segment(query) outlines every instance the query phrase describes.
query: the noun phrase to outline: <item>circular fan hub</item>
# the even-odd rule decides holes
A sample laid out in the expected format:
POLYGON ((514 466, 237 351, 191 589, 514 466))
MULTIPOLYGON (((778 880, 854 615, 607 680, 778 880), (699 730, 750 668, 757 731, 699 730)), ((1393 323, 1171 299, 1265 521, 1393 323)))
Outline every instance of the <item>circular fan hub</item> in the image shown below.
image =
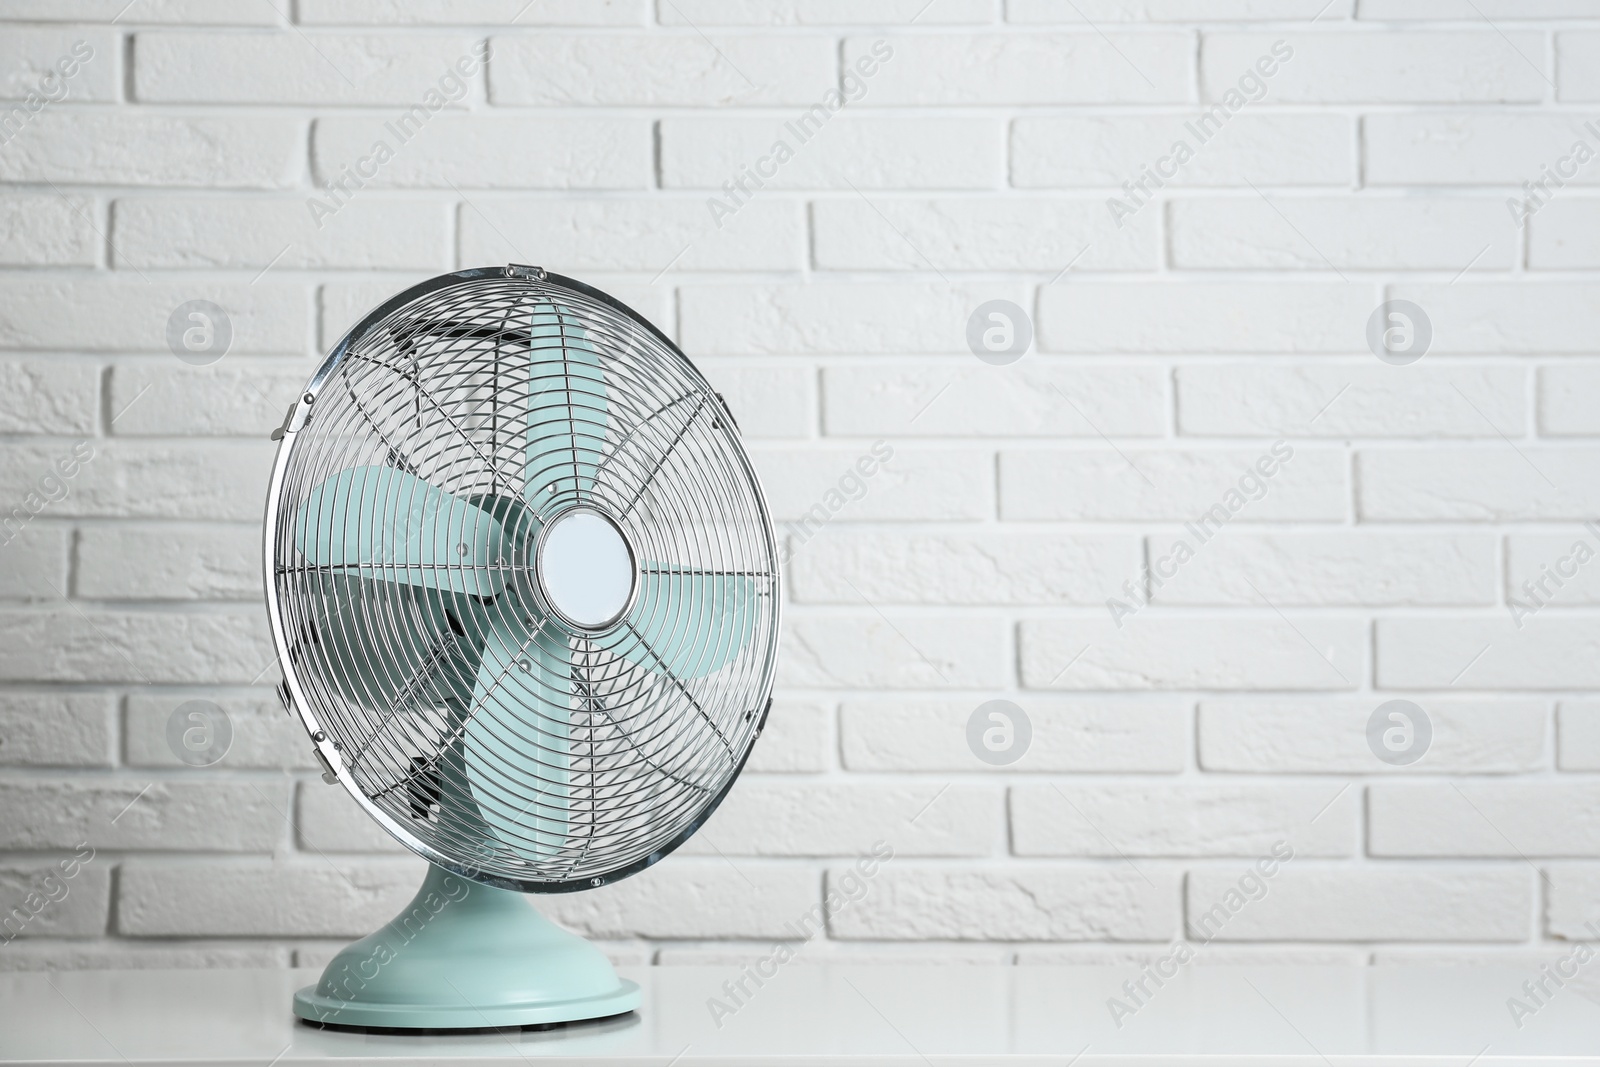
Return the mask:
POLYGON ((637 558, 616 523, 601 511, 588 507, 573 507, 559 514, 544 527, 536 552, 536 576, 545 601, 564 621, 582 629, 602 629, 611 625, 626 612, 632 600, 637 582, 637 558))

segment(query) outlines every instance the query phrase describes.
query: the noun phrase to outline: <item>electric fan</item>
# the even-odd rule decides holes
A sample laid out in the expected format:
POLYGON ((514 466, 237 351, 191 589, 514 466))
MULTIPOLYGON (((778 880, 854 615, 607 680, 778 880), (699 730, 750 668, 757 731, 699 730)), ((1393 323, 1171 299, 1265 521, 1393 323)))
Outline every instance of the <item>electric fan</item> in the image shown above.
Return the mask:
POLYGON ((777 548, 763 495, 727 407, 682 352, 638 315, 598 290, 531 266, 464 270, 422 282, 372 311, 340 341, 285 418, 264 521, 267 601, 286 702, 308 729, 327 782, 339 781, 384 829, 432 865, 416 900, 384 928, 343 950, 293 1004, 297 1016, 327 1025, 403 1029, 456 1029, 549 1024, 621 1014, 638 1006, 638 986, 619 979, 599 949, 543 919, 523 895, 595 888, 651 866, 687 839, 721 803, 747 758, 769 710, 779 621, 777 548))

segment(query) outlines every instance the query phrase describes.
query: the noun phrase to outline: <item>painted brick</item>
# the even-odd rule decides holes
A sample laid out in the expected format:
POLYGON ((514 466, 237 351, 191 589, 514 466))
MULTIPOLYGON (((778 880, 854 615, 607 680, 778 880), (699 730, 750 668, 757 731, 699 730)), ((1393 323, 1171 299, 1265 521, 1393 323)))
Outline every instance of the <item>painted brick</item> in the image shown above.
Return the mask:
POLYGON ((869 79, 866 98, 873 105, 933 105, 1131 103, 1185 102, 1191 100, 1189 66, 1193 43, 1189 34, 1173 32, 1107 35, 1094 32, 1073 33, 984 34, 895 36, 881 45, 867 37, 846 39, 842 55, 843 68, 850 71, 865 56, 884 60, 876 74, 869 79), (892 58, 883 59, 883 48, 892 48, 892 58))
POLYGON ((1037 940, 1070 941, 1150 941, 1168 939, 1178 932, 1179 873, 1148 864, 1140 869, 1040 865, 975 868, 915 868, 892 861, 878 871, 865 898, 834 914, 829 923, 834 937, 845 939, 921 940, 928 939, 1014 941, 1037 940))
POLYGON ((1148 282, 1125 284, 1077 281, 1045 287, 1039 295, 1038 342, 1041 351, 1079 353, 1217 352, 1230 353, 1366 352, 1365 323, 1379 301, 1376 288, 1357 283, 1287 282, 1148 282))
POLYGON ((1369 851, 1374 856, 1409 857, 1493 857, 1508 858, 1553 856, 1586 857, 1600 856, 1600 787, 1584 782, 1511 782, 1431 783, 1382 783, 1371 786, 1368 797, 1369 851))
POLYGON ((52 860, 9 862, 0 868, 0 901, 7 910, 0 919, 0 927, 10 948, 10 938, 65 937, 83 937, 101 935, 106 930, 111 894, 111 863, 82 849, 76 856, 52 860))
POLYGON ((773 518, 799 541, 796 552, 828 521, 856 522, 883 519, 976 519, 992 513, 992 457, 979 450, 955 451, 901 447, 876 466, 871 461, 865 466, 874 473, 863 478, 859 464, 881 455, 886 442, 875 455, 868 444, 857 449, 756 447, 749 450, 765 489, 773 518))
POLYGON ((312 752, 312 746, 298 717, 290 717, 273 691, 220 692, 216 689, 153 691, 143 686, 128 695, 123 720, 124 761, 131 767, 182 769, 186 767, 173 753, 167 741, 168 722, 175 712, 190 700, 202 700, 212 704, 228 718, 233 738, 228 751, 215 766, 220 770, 252 769, 307 770, 320 768, 312 752))
MULTIPOLYGON (((203 22, 213 24, 240 24, 271 25, 279 21, 272 11, 263 12, 250 0, 141 0, 138 16, 129 22, 150 23, 172 23, 203 22)), ((125 13, 126 0, 6 0, 0 8, 0 17, 30 21, 111 22, 125 13)))
POLYGON ((123 778, 42 779, 36 778, 0 780, 0 796, 13 820, 0 829, 0 847, 15 850, 76 849, 83 841, 97 849, 134 849, 172 851, 268 851, 283 839, 289 793, 281 782, 246 783, 242 782, 157 780, 132 776, 123 778))
POLYGON ((529 258, 520 249, 537 250, 536 260, 570 272, 601 270, 667 271, 720 270, 791 270, 800 268, 804 258, 805 226, 802 206, 796 202, 772 199, 755 201, 723 224, 698 200, 640 200, 507 201, 484 199, 460 208, 460 262, 470 264, 529 258))
POLYGON ((908 688, 983 688, 1003 685, 1003 627, 999 620, 967 617, 881 617, 875 614, 866 617, 836 616, 792 617, 786 624, 777 675, 779 687, 830 689, 835 688, 903 689, 908 688))
POLYGON ((1276 618, 1182 617, 1143 616, 1124 621, 1119 631, 1109 618, 1023 621, 1019 628, 1022 685, 1030 689, 1125 690, 1204 689, 1332 690, 1357 688, 1363 678, 1367 628, 1361 621, 1305 617, 1292 621, 1276 618))
POLYGON ((638 189, 648 186, 651 163, 650 125, 643 119, 590 116, 581 119, 534 116, 471 116, 439 114, 403 143, 385 129, 385 119, 326 118, 316 121, 312 143, 313 170, 320 183, 340 177, 346 168, 361 166, 375 173, 362 188, 463 188, 638 189), (373 156, 373 144, 383 138, 394 156, 382 165, 360 162, 373 156))
MULTIPOLYGON (((120 66, 118 35, 105 30, 70 27, 7 25, 0 37, 0 69, 6 72, 0 79, 0 99, 15 101, 36 93, 58 102, 62 100, 106 102, 117 100, 120 66), (59 88, 63 81, 67 87, 64 96, 59 88)), ((10 12, 0 12, 0 17, 11 17, 10 12)))
POLYGON ((589 938, 693 938, 697 937, 769 939, 782 936, 821 899, 820 877, 808 867, 750 859, 732 861, 685 857, 675 862, 656 865, 637 875, 592 891, 546 896, 539 899, 540 910, 551 919, 589 938))
POLYGON ((366 24, 387 26, 408 24, 565 26, 570 25, 638 25, 644 21, 648 8, 648 0, 544 0, 529 8, 524 0, 302 0, 297 6, 298 21, 307 24, 366 24))
MULTIPOLYGON (((1069 700, 1027 698, 1021 702, 1033 731, 1028 749, 1008 770, 1016 772, 1118 773, 1123 772, 1176 773, 1184 768, 1188 746, 1185 707, 1173 701, 1142 699, 1069 700)), ((846 701, 841 710, 841 747, 845 766, 852 771, 994 771, 977 760, 967 744, 967 725, 978 700, 878 700, 846 701)))
POLYGON ((54 690, 8 690, 0 694, 0 765, 12 766, 109 767, 112 762, 112 696, 107 693, 77 693, 54 690))
POLYGON ((68 526, 47 522, 26 524, 27 508, 25 504, 12 514, 0 519, 0 596, 33 601, 60 600, 67 592, 71 534, 68 526))
POLYGON ((1581 447, 1520 447, 1501 442, 1476 448, 1449 447, 1425 450, 1362 450, 1356 455, 1358 515, 1368 521, 1472 521, 1585 520, 1600 513, 1600 452, 1581 447))
POLYGON ((553 106, 650 106, 721 107, 733 105, 810 105, 836 84, 835 44, 825 37, 763 36, 566 35, 543 33, 533 36, 493 36, 489 96, 495 104, 553 106))
POLYGON ((102 238, 96 233, 95 217, 98 211, 93 201, 80 197, 52 195, 9 195, 0 202, 0 266, 95 266, 102 238))
POLYGON ((1191 872, 1187 884, 1188 935, 1203 938, 1212 930, 1220 940, 1523 941, 1534 909, 1533 875, 1519 864, 1511 867, 1419 867, 1411 870, 1375 865, 1357 868, 1299 866, 1295 860, 1268 881, 1267 895, 1250 902, 1220 925, 1199 922, 1237 885, 1241 872, 1225 868, 1191 872))
POLYGON ((1083 437, 1161 436, 1165 432, 1165 383, 1161 370, 1151 367, 1085 367, 1035 360, 1022 367, 983 367, 965 363, 927 368, 907 366, 855 366, 826 368, 823 373, 824 425, 828 434, 862 436, 911 432, 938 437, 995 436, 1083 437))
POLYGON ((933 200, 839 198, 815 201, 812 208, 816 266, 831 270, 1061 271, 1070 263, 1078 270, 1150 270, 1159 264, 1159 221, 1154 211, 1119 225, 1102 201, 1029 199, 933 200))
POLYGON ((1493 437, 1526 433, 1526 370, 1512 367, 1408 366, 1402 374, 1387 366, 1267 366, 1259 364, 1224 364, 1179 367, 1175 375, 1180 433, 1199 436, 1382 437, 1493 437))
POLYGON ((419 104, 430 89, 438 92, 439 80, 458 59, 472 59, 473 38, 466 36, 327 33, 240 34, 220 32, 197 33, 161 31, 136 34, 134 41, 134 96, 141 102, 336 104, 419 104))
POLYGON ((1537 378, 1537 404, 1539 433, 1551 436, 1583 436, 1600 435, 1600 410, 1591 402, 1600 386, 1600 365, 1579 363, 1554 365, 1539 368, 1537 378))
POLYGON ((199 367, 168 359, 160 362, 120 361, 112 368, 109 378, 110 411, 116 416, 111 431, 118 436, 247 436, 263 440, 283 423, 285 412, 311 378, 316 364, 297 360, 263 363, 231 358, 213 366, 199 367))
POLYGON ((1540 608, 1541 602, 1567 605, 1600 603, 1600 567, 1589 566, 1597 552, 1597 536, 1587 530, 1575 528, 1568 534, 1514 534, 1506 538, 1506 576, 1505 589, 1508 607, 1517 615, 1540 608), (1521 603, 1519 608, 1511 604, 1512 597, 1521 603))
POLYGON ((1595 903, 1600 900, 1600 866, 1574 864, 1555 864, 1542 871, 1542 877, 1548 880, 1548 902, 1544 919, 1547 933, 1551 936, 1572 941, 1593 941, 1596 926, 1600 924, 1600 908, 1595 903))
POLYGON ((74 453, 72 444, 0 444, 0 499, 20 500, 39 486, 41 478, 75 470, 62 478, 67 493, 47 505, 49 515, 184 518, 259 521, 272 455, 272 442, 211 441, 202 447, 129 441, 97 441, 74 453), (77 461, 89 447, 94 450, 88 459, 77 461))
MULTIPOLYGON (((1593 9, 1583 0, 1474 0, 1483 18, 1504 19, 1579 18, 1593 15, 1593 9)), ((1463 17, 1456 0, 1361 0, 1359 18, 1375 20, 1413 20, 1434 19, 1458 21, 1463 17)))
POLYGON ((298 119, 260 116, 216 117, 183 117, 154 113, 118 113, 106 109, 51 113, 47 121, 36 120, 0 154, 0 181, 277 189, 293 187, 304 168, 304 124, 298 119))
POLYGON ((1260 605, 1263 599, 1275 605, 1362 605, 1495 604, 1498 569, 1494 539, 1481 534, 1393 534, 1369 531, 1328 533, 1251 534, 1227 529, 1202 545, 1193 534, 1150 536, 1147 541, 1151 566, 1154 604, 1207 604, 1260 605), (1193 559, 1178 562, 1185 552, 1194 552, 1193 559))
POLYGON ((1175 200, 1168 207, 1172 266, 1182 269, 1392 270, 1405 269, 1508 269, 1518 247, 1509 235, 1506 211, 1501 200, 1488 198, 1389 199, 1367 198, 1264 198, 1253 195, 1246 197, 1175 200))
POLYGON ((833 710, 830 705, 818 702, 778 697, 774 699, 761 735, 746 764, 746 772, 819 772, 832 765, 831 744, 833 710))
POLYGON ((920 25, 994 22, 995 10, 992 0, 940 0, 932 5, 920 0, 811 0, 801 5, 788 0, 658 0, 656 15, 662 25, 838 25, 871 24, 902 25, 914 20, 920 25))
POLYGON ((112 237, 118 262, 149 268, 233 268, 253 271, 340 268, 442 268, 449 265, 446 211, 439 205, 420 201, 355 199, 331 217, 319 217, 308 208, 309 199, 244 200, 140 198, 116 201, 112 237))
POLYGON ((696 363, 728 405, 744 438, 803 438, 811 436, 815 420, 813 412, 814 373, 800 367, 776 366, 764 362, 706 361, 695 359, 696 363))
POLYGON ((132 937, 189 936, 364 936, 398 914, 413 897, 424 873, 422 861, 374 860, 332 862, 316 857, 292 863, 241 861, 172 866, 135 861, 121 867, 115 920, 118 931, 132 937))
POLYGON ((1600 770, 1600 703, 1589 701, 1563 701, 1558 708, 1558 729, 1557 762, 1560 769, 1568 771, 1600 770))
MULTIPOLYGON (((999 121, 990 118, 866 117, 848 116, 793 132, 782 118, 665 118, 659 123, 661 181, 664 188, 693 188, 719 191, 746 172, 757 173, 764 189, 843 189, 856 188, 988 189, 999 183, 1003 164, 1003 133, 999 121), (793 156, 777 167, 773 144, 781 140, 793 156), (757 172, 776 169, 771 178, 757 172)), ((866 99, 875 102, 870 88, 866 99)))
POLYGON ((1509 689, 1528 690, 1585 689, 1600 686, 1600 664, 1591 653, 1600 638, 1600 621, 1548 612, 1528 620, 1517 630, 1508 617, 1379 619, 1376 623, 1376 680, 1379 687, 1403 689, 1446 688, 1458 685, 1479 689, 1509 689))
POLYGON ((318 854, 374 852, 408 854, 405 848, 362 809, 344 788, 317 781, 302 782, 297 786, 294 832, 298 846, 318 854))
POLYGON ((290 951, 282 945, 270 943, 184 941, 180 948, 123 941, 83 942, 40 940, 36 942, 14 944, 0 959, 0 971, 40 971, 101 970, 286 968, 290 962, 290 951))
POLYGON ((1010 145, 1011 183, 1024 188, 1118 187, 1135 180, 1173 151, 1174 144, 1182 140, 1194 154, 1165 184, 1181 187, 1242 185, 1246 178, 1259 186, 1349 185, 1355 177, 1351 119, 1337 115, 1310 114, 1236 115, 1228 120, 1221 135, 1197 125, 1199 112, 1167 115, 1059 116, 1018 118, 1013 124, 1010 145))
POLYGON ((1537 285, 1462 282, 1458 285, 1411 283, 1389 285, 1388 299, 1407 299, 1421 306, 1435 329, 1430 351, 1442 353, 1488 354, 1527 353, 1533 354, 1586 353, 1600 351, 1595 331, 1600 329, 1600 288, 1585 282, 1543 282, 1537 285))
POLYGON ((244 612, 185 614, 91 610, 0 611, 0 680, 15 682, 255 683, 275 664, 264 612, 255 606, 244 612))
POLYGON ((1600 220, 1600 203, 1584 200, 1554 200, 1540 207, 1529 223, 1528 252, 1528 265, 1531 269, 1578 270, 1600 267, 1600 241, 1593 233, 1600 220))
POLYGON ((1137 784, 1097 786, 1051 785, 1015 785, 1009 792, 1013 850, 1018 856, 1086 857, 1259 856, 1268 854, 1279 841, 1291 844, 1297 856, 1349 857, 1359 852, 1360 793, 1326 784, 1302 785, 1197 785, 1137 784))
POLYGON ((1100 22, 1178 22, 1201 21, 1207 22, 1312 19, 1322 17, 1332 21, 1349 17, 1356 0, 1217 0, 1139 0, 1129 3, 1118 0, 1006 0, 1006 17, 1008 22, 1081 24, 1085 19, 1100 22))
POLYGON ((1053 449, 1003 451, 1000 456, 1000 515, 1007 520, 1195 520, 1218 504, 1235 511, 1235 522, 1338 520, 1345 516, 1347 491, 1344 456, 1333 450, 1301 446, 1264 481, 1254 466, 1263 455, 1272 460, 1270 443, 1255 451, 1232 449, 1174 451, 1127 448, 1066 451, 1053 449), (1240 479, 1266 486, 1264 494, 1248 484, 1240 491, 1240 479), (1246 503, 1236 508, 1234 498, 1223 499, 1230 491, 1240 495, 1246 503))
POLYGON ((1274 42, 1284 40, 1294 51, 1266 81, 1265 98, 1276 104, 1385 102, 1392 103, 1537 102, 1544 98, 1548 82, 1543 38, 1538 33, 1487 27, 1463 31, 1426 31, 1375 33, 1320 29, 1259 33, 1210 33, 1203 35, 1200 58, 1203 99, 1217 101, 1246 74, 1255 75, 1258 58, 1271 55, 1274 42))
POLYGON ((137 526, 95 526, 82 529, 77 551, 78 567, 76 589, 79 595, 99 600, 257 600, 262 596, 260 528, 243 526, 222 528, 191 529, 141 525, 137 526), (139 560, 138 568, 129 568, 128 560, 139 560))
POLYGON ((64 359, 42 360, 0 360, 0 433, 93 436, 97 423, 100 368, 90 362, 64 359))
MULTIPOLYGON (((1366 182, 1372 185, 1468 185, 1505 184, 1520 187, 1522 182, 1543 179, 1543 165, 1553 166, 1569 154, 1577 140, 1593 143, 1594 135, 1585 130, 1583 116, 1530 113, 1425 112, 1373 114, 1362 119, 1366 182)), ((1600 167, 1568 167, 1577 173, 1562 180, 1585 185, 1600 182, 1600 167)))
POLYGON ((726 802, 684 847, 685 854, 740 856, 832 856, 870 853, 877 841, 892 842, 896 856, 985 856, 1003 846, 1005 816, 1000 789, 985 786, 943 785, 935 781, 890 785, 816 782, 792 783, 746 777, 737 783, 726 802))
MULTIPOLYGON (((1596 75, 1594 68, 1600 57, 1600 32, 1572 30, 1556 34, 1557 98, 1562 101, 1600 101, 1600 76, 1596 75)), ((1584 15, 1593 16, 1593 11, 1585 11, 1584 15)))
POLYGON ((856 604, 864 598, 874 604, 1101 604, 1143 563, 1137 539, 1128 535, 1002 533, 964 534, 929 534, 831 529, 807 543, 786 574, 789 593, 796 602, 856 604))
POLYGON ((145 280, 132 273, 116 276, 62 276, 34 279, 24 277, 0 283, 0 349, 170 352, 166 337, 168 316, 189 300, 207 299, 223 308, 232 326, 231 353, 280 353, 301 351, 307 339, 308 297, 303 286, 264 279, 257 285, 206 280, 183 282, 145 280), (82 314, 84 307, 94 307, 95 315, 82 314))
POLYGON ((969 318, 982 303, 995 298, 1022 299, 1021 286, 921 283, 857 283, 825 282, 802 286, 686 286, 680 290, 680 341, 687 351, 711 354, 800 353, 967 353, 966 329, 969 318))
POLYGON ((1369 718, 1387 696, 1376 695, 1364 700, 1313 700, 1304 698, 1202 701, 1198 713, 1198 753, 1202 769, 1225 772, 1358 774, 1397 773, 1512 773, 1536 770, 1544 760, 1548 707, 1537 701, 1497 701, 1425 698, 1421 702, 1431 724, 1432 740, 1423 758, 1402 768, 1379 761, 1368 746, 1366 731, 1369 718))

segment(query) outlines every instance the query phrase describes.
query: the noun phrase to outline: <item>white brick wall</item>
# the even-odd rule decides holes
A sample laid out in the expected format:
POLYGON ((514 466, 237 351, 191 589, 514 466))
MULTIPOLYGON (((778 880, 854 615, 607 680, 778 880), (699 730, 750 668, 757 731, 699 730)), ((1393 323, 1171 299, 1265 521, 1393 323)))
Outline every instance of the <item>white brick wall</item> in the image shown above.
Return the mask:
POLYGON ((743 782, 702 833, 669 862, 604 890, 543 900, 548 912, 630 962, 739 961, 780 936, 879 838, 897 849, 864 898, 836 916, 815 958, 1139 961, 1186 935, 1256 857, 1287 840, 1297 855, 1220 934, 1215 958, 1372 960, 1544 954, 1600 917, 1600 562, 1563 563, 1600 513, 1600 167, 1600 123, 1599 6, 1572 0, 821 0, 209 0, 0 0, 0 813, 0 915, 82 842, 96 849, 65 897, 0 948, 0 968, 310 964, 387 918, 412 891, 420 866, 318 778, 304 735, 280 710, 260 594, 259 524, 274 425, 324 351, 373 304, 431 273, 506 261, 541 263, 611 291, 672 334, 727 396, 750 442, 791 559, 778 700, 743 782), (368 156, 384 125, 443 85, 442 106, 320 226, 306 200, 368 156), (721 226, 708 207, 834 88, 852 97, 721 226), (172 710, 195 698, 221 705, 235 730, 230 754, 205 770, 175 760, 164 735, 172 710), (226 308, 234 343, 220 363, 197 368, 168 354, 167 315, 194 298, 226 308), (975 360, 965 337, 977 305, 1003 298, 1032 316, 1034 348, 1009 367, 975 360), (1419 363, 1393 367, 1368 350, 1367 323, 1382 300, 1414 301, 1428 314, 1432 345, 1419 363), (980 762, 966 740, 973 710, 1001 698, 1025 709, 1032 747, 1010 766, 980 762), (1373 711, 1397 698, 1426 710, 1432 742, 1419 762, 1387 764, 1368 745, 1373 711), (820 531, 802 521, 877 441, 894 452, 820 531), (34 113, 26 97, 80 41, 93 55, 34 113), (1227 521, 1202 543, 1187 524, 1221 504, 1227 521), (1524 233, 1508 206, 1547 182, 1524 233), (1248 475, 1279 440, 1293 451, 1270 476, 1248 475), (50 473, 83 440, 93 452, 68 478, 50 473), (1194 153, 1156 180, 1182 138, 1194 153))

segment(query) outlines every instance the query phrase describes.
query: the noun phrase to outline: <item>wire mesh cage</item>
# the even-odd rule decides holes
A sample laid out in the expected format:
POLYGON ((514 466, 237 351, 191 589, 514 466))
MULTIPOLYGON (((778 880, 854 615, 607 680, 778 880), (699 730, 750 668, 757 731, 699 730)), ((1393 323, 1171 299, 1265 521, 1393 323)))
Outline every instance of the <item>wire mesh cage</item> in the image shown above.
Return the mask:
POLYGON ((653 863, 691 834, 720 802, 748 756, 770 698, 779 620, 777 551, 763 496, 728 409, 693 364, 639 316, 595 290, 534 267, 461 271, 416 287, 375 310, 342 340, 289 417, 269 496, 266 552, 270 613, 288 693, 330 768, 371 814, 406 846, 444 867, 504 888, 551 892, 599 885, 653 863), (578 578, 558 560, 582 559, 603 543, 614 548, 608 589, 561 592, 578 578))

